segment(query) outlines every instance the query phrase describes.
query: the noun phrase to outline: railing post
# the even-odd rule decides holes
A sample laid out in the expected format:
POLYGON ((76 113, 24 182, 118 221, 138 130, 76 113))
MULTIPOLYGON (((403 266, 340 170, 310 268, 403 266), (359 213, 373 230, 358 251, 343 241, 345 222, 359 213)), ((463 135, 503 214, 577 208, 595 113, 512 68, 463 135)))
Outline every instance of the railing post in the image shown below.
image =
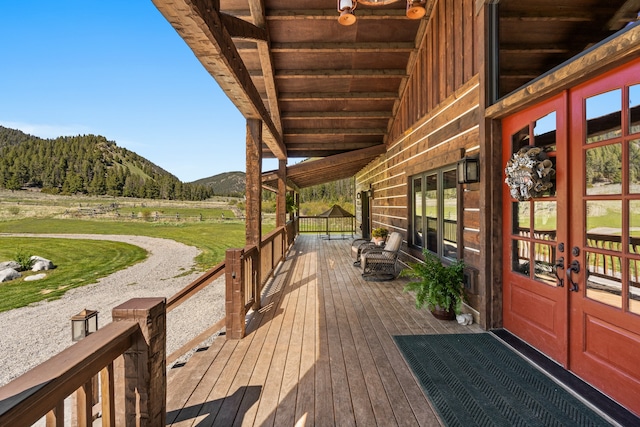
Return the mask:
POLYGON ((112 318, 114 322, 121 321, 136 321, 140 326, 142 333, 139 338, 114 364, 116 389, 118 394, 116 398, 116 426, 164 426, 166 418, 166 298, 134 298, 112 309, 112 318))
POLYGON ((225 281, 226 285, 225 300, 226 322, 226 339, 242 339, 245 334, 245 316, 244 303, 245 299, 244 292, 244 269, 242 261, 242 249, 228 249, 226 252, 225 267, 225 281))

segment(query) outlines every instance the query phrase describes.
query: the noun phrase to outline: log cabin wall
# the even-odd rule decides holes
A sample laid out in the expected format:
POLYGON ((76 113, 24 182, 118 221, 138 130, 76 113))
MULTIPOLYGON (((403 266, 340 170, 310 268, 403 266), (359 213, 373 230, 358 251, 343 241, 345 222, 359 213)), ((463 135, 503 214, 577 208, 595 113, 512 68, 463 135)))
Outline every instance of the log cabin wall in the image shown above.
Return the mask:
MULTIPOLYGON (((417 56, 409 75, 403 95, 391 124, 387 152, 356 174, 356 191, 365 191, 372 187, 371 214, 371 227, 382 227, 401 232, 406 240, 411 234, 410 226, 411 210, 410 185, 412 176, 453 164, 466 155, 478 155, 480 150, 480 124, 481 120, 480 101, 479 55, 474 44, 476 40, 485 40, 479 34, 479 20, 482 15, 475 12, 475 2, 471 0, 438 0, 435 5, 417 56)), ((486 321, 479 318, 484 304, 477 278, 480 267, 480 184, 458 185, 458 242, 463 241, 459 254, 470 268, 472 284, 468 290, 470 306, 476 311, 476 321, 486 321)), ((422 258, 420 250, 404 244, 402 256, 403 261, 413 261, 422 258)), ((358 223, 362 218, 361 204, 356 205, 358 223)))

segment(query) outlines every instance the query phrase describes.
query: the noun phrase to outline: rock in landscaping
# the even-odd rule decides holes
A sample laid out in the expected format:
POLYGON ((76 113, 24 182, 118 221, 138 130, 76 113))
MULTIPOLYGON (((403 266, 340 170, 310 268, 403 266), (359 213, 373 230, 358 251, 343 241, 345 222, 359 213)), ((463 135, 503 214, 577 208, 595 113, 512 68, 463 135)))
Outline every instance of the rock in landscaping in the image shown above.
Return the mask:
POLYGON ((9 268, 13 269, 17 271, 20 270, 21 267, 19 263, 15 261, 7 261, 5 262, 0 262, 0 271, 5 269, 9 268))
POLYGON ((12 268, 7 268, 3 270, 0 270, 0 283, 5 282, 19 278, 21 275, 19 272, 12 268))
POLYGON ((45 273, 42 273, 38 274, 25 277, 24 280, 25 281, 34 281, 43 279, 47 276, 46 275, 45 273))
POLYGON ((38 256, 31 256, 32 266, 31 271, 40 271, 54 269, 55 267, 53 263, 49 260, 38 256))

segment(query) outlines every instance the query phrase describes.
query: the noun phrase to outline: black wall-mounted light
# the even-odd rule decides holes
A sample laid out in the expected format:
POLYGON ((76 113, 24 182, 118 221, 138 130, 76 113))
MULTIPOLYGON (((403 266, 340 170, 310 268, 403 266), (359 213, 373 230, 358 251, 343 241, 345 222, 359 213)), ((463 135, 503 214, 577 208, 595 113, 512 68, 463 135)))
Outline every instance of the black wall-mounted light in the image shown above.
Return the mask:
POLYGON ((457 180, 459 184, 463 184, 474 183, 479 182, 479 157, 466 157, 458 161, 457 166, 457 180))

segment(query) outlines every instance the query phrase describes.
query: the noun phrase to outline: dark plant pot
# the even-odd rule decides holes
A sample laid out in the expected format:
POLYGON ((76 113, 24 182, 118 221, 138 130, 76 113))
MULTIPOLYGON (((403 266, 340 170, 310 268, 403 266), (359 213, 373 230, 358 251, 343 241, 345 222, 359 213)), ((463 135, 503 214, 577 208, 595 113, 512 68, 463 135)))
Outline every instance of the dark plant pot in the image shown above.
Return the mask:
POLYGON ((436 318, 440 320, 451 320, 455 319, 455 311, 452 309, 445 310, 438 306, 435 307, 435 308, 431 310, 432 315, 436 318))

